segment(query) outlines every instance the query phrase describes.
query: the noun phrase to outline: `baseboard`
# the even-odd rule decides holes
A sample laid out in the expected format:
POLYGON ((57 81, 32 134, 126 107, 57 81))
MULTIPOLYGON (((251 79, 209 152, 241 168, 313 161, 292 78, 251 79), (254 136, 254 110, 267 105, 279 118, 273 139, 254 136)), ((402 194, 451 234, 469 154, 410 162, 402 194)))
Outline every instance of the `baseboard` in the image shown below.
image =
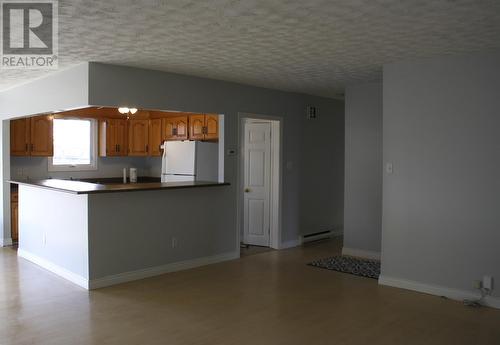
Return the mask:
POLYGON ((221 262, 239 258, 239 252, 231 252, 212 256, 199 258, 152 267, 139 270, 126 272, 91 280, 89 286, 90 289, 95 289, 118 284, 160 275, 172 272, 184 270, 221 262))
MULTIPOLYGON (((423 283, 381 275, 379 278, 379 284, 394 287, 405 289, 438 296, 444 296, 450 299, 460 301, 467 299, 479 299, 479 293, 475 293, 471 291, 455 289, 441 286, 423 283)), ((493 308, 500 309, 500 298, 488 296, 484 299, 483 304, 493 308)))
POLYGON ((301 245, 302 243, 301 239, 299 238, 297 238, 297 239, 285 242, 282 242, 279 247, 279 249, 286 249, 296 247, 301 245))
POLYGON ((344 247, 342 249, 342 255, 344 255, 358 257, 374 260, 380 260, 381 255, 380 252, 370 251, 360 249, 344 247))
POLYGON ((18 256, 27 260, 65 279, 70 281, 79 286, 85 289, 89 289, 89 281, 85 278, 53 263, 36 255, 21 249, 18 249, 17 254, 18 256))
POLYGON ((0 247, 4 247, 11 246, 13 243, 12 238, 0 238, 0 247))

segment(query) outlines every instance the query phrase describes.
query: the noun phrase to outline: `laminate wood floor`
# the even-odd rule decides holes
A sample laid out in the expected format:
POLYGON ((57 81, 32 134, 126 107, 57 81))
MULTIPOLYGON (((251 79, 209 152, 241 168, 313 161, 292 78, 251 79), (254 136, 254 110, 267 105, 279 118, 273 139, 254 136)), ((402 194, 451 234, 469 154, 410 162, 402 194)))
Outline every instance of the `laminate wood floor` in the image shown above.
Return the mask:
POLYGON ((22 259, 18 259, 14 250, 7 248, 0 249, 0 344, 121 344, 281 344, 286 345, 347 344, 410 344, 500 345, 500 311, 488 308, 470 309, 460 303, 428 295, 378 285, 376 280, 305 266, 308 261, 339 253, 341 243, 337 240, 281 251, 270 251, 236 260, 175 273, 88 292, 22 259))

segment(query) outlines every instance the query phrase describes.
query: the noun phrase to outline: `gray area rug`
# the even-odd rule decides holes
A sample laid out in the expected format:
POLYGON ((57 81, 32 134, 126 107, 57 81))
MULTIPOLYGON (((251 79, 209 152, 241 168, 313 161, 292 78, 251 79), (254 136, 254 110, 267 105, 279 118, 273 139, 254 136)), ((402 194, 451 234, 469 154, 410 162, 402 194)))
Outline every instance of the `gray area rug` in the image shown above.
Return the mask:
POLYGON ((341 272, 369 278, 378 279, 380 274, 380 262, 375 260, 364 259, 347 256, 336 256, 327 258, 314 261, 307 265, 341 272))

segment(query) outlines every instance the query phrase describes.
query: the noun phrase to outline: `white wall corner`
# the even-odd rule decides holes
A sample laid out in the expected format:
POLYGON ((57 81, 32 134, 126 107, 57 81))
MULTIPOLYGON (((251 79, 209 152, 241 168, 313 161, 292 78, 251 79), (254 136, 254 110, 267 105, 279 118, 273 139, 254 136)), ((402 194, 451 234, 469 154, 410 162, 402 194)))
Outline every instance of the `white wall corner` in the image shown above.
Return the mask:
POLYGON ((21 249, 18 249, 17 256, 27 260, 55 274, 81 287, 85 289, 89 289, 89 280, 62 267, 36 255, 21 249))
MULTIPOLYGON (((395 287, 437 296, 443 296, 450 299, 458 301, 462 301, 466 299, 470 299, 472 300, 479 299, 480 295, 472 291, 463 290, 419 282, 382 275, 381 274, 378 281, 380 285, 395 287)), ((500 298, 496 297, 488 296, 483 301, 484 306, 500 309, 500 298)))
POLYGON ((381 256, 381 252, 369 251, 360 249, 344 247, 342 249, 342 255, 357 257, 374 260, 380 260, 381 256))

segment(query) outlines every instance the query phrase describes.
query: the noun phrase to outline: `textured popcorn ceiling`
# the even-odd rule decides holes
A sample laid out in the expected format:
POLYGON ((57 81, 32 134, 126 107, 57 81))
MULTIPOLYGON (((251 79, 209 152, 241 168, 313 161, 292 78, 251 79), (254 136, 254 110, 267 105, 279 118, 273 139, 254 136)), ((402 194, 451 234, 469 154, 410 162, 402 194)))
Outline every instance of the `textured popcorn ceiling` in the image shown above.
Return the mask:
MULTIPOLYGON (((350 83, 381 79, 382 64, 400 60, 496 49, 500 48, 500 0, 494 0, 303 0, 161 0, 139 1, 99 0, 71 1, 59 0, 60 55, 59 67, 63 68, 87 61, 94 61, 127 65, 238 82, 271 88, 335 97, 350 83)), ((42 76, 46 71, 0 70, 0 90, 42 76)))

